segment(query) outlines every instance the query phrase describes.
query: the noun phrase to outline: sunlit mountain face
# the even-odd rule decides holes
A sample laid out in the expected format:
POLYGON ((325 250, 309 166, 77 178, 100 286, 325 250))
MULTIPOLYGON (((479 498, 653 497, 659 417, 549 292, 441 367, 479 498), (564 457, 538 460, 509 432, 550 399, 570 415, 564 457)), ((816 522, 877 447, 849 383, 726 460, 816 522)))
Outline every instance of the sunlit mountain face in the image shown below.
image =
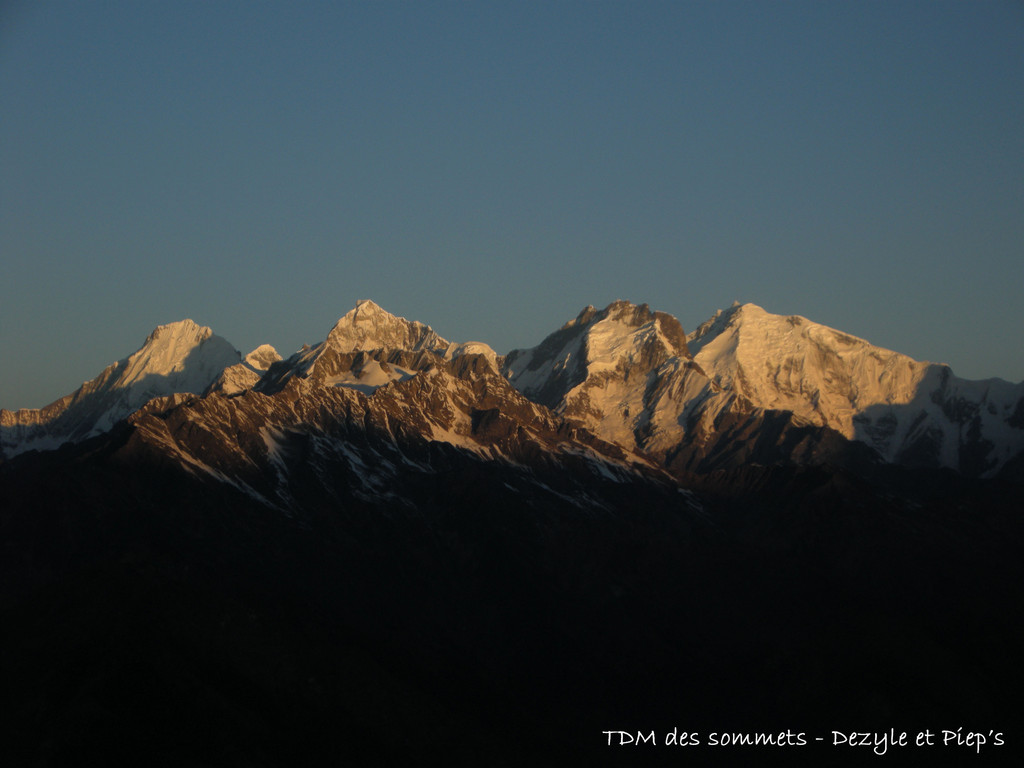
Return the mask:
POLYGON ((135 352, 44 410, 0 411, 0 490, 2 653, 12 764, 75 765, 86 754, 159 765, 403 764, 423 758, 458 765, 678 764, 681 756, 662 742, 673 728, 702 735, 687 759, 722 760, 707 742, 710 733, 804 732, 806 744, 774 747, 786 764, 861 763, 874 755, 832 748, 832 731, 971 729, 1004 733, 1004 746, 986 745, 990 759, 1006 758, 1019 735, 1023 580, 1024 384, 969 380, 802 318, 775 316, 749 303, 721 311, 688 336, 672 316, 625 302, 585 310, 534 346, 501 355, 480 342, 451 342, 366 300, 342 317, 323 341, 283 358, 266 344, 247 355, 191 320, 159 327, 135 352), (615 753, 605 731, 657 732, 658 745, 615 753))

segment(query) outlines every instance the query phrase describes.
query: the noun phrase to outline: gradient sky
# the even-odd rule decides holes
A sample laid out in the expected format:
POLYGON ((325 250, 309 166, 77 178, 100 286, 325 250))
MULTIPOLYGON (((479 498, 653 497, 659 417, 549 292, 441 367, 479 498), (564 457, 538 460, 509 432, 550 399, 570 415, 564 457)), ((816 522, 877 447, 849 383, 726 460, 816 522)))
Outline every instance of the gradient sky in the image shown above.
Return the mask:
POLYGON ((535 344, 585 307, 623 298, 675 314, 688 331, 734 299, 806 317, 921 359, 950 363, 961 377, 1024 379, 1024 5, 1020 2, 508 2, 0 2, 0 407, 41 407, 138 348, 153 326, 187 317, 209 326, 244 352, 266 341, 286 355, 305 343, 316 343, 359 298, 371 298, 393 313, 426 322, 451 341, 486 341, 500 353, 535 344))

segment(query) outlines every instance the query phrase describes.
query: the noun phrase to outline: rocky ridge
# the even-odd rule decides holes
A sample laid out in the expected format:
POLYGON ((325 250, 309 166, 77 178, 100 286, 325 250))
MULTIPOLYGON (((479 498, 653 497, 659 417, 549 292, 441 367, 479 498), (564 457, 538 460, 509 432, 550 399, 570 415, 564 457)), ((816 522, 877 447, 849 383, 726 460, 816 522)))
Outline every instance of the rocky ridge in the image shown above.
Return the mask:
POLYGON ((196 396, 238 398, 251 393, 295 401, 295 391, 323 413, 369 398, 371 411, 390 403, 389 419, 420 438, 491 456, 500 446, 481 437, 500 428, 556 452, 600 442, 602 454, 668 470, 678 477, 747 465, 869 465, 876 462, 954 469, 967 476, 988 477, 1020 464, 1024 446, 1024 385, 993 380, 972 382, 954 377, 948 367, 919 362, 802 318, 773 315, 754 305, 738 305, 717 314, 688 337, 673 316, 619 300, 601 310, 589 306, 538 345, 501 356, 481 342, 451 343, 424 324, 394 316, 365 299, 333 325, 325 340, 283 359, 266 344, 244 357, 211 331, 187 320, 156 329, 138 352, 106 369, 98 378, 42 410, 0 411, 3 455, 9 458, 27 450, 54 448, 102 433, 155 398, 191 393, 196 396))

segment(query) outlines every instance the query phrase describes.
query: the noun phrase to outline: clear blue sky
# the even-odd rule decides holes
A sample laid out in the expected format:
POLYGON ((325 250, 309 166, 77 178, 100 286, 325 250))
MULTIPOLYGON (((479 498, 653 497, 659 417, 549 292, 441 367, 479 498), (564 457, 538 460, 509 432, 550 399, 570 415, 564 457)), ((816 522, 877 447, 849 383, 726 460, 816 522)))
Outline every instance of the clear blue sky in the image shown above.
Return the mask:
POLYGON ((0 2, 0 407, 42 406, 136 349, 154 326, 190 316, 246 351, 266 341, 284 353, 323 339, 334 321, 362 297, 430 325, 452 341, 483 340, 500 352, 534 344, 586 306, 625 298, 676 314, 688 330, 734 300, 756 302, 772 312, 802 315, 921 359, 950 363, 960 376, 1024 378, 1024 4, 1013 0, 973 2, 464 2, 0 2))

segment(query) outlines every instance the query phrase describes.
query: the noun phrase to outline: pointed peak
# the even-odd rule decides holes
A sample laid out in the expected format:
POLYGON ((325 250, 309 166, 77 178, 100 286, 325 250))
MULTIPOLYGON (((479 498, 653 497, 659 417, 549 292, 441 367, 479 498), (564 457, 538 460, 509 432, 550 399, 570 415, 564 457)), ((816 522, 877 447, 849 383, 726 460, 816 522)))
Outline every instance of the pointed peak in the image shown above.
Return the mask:
POLYGON ((328 345, 340 351, 353 351, 385 348, 411 350, 429 349, 443 351, 449 344, 426 325, 390 314, 373 301, 364 299, 359 301, 354 308, 337 321, 328 336, 328 345))
POLYGON ((637 304, 623 300, 616 300, 609 305, 604 311, 607 317, 624 322, 629 325, 636 326, 642 325, 652 320, 654 316, 647 303, 637 304))
POLYGON ((566 329, 574 327, 586 325, 588 323, 598 314, 598 310, 592 305, 588 305, 583 309, 582 309, 574 319, 567 322, 562 328, 566 329))
POLYGON ((378 313, 389 314, 373 301, 369 299, 362 299, 357 301, 352 313, 360 313, 373 314, 378 313))
POLYGON ((244 359, 245 363, 259 370, 267 370, 274 362, 278 362, 282 359, 280 355, 273 346, 264 343, 246 355, 244 359))
POLYGON ((754 303, 742 303, 736 300, 726 309, 717 309, 712 316, 698 326, 687 338, 691 351, 695 354, 711 339, 722 333, 729 328, 735 328, 749 321, 756 323, 758 319, 770 317, 770 313, 754 303))
POLYGON ((593 305, 589 305, 582 310, 575 319, 568 322, 563 328, 568 328, 581 326, 594 322, 599 322, 606 319, 616 320, 634 326, 638 326, 651 321, 655 316, 646 303, 640 304, 635 304, 629 301, 620 299, 614 301, 601 310, 597 310, 593 305))
POLYGON ((718 310, 715 315, 726 315, 730 316, 747 314, 758 315, 770 314, 760 306, 751 302, 741 302, 737 300, 733 302, 727 310, 718 310))
POLYGON ((210 327, 201 326, 190 319, 175 322, 158 326, 147 338, 144 344, 134 353, 122 362, 126 367, 123 374, 130 380, 145 373, 162 373, 181 369, 195 361, 208 358, 212 365, 224 367, 239 361, 242 356, 226 340, 214 334, 210 327))
POLYGON ((211 328, 199 325, 189 318, 158 326, 147 336, 144 346, 152 344, 159 341, 176 343, 182 341, 200 342, 213 336, 213 332, 211 328))
POLYGON ((706 330, 717 323, 727 326, 740 322, 770 316, 772 315, 760 306, 750 302, 742 303, 736 300, 726 310, 719 309, 697 329, 699 333, 702 329, 706 330))
POLYGON ((577 333, 581 331, 586 332, 585 328, 608 320, 621 323, 633 329, 639 329, 652 323, 657 327, 667 344, 675 354, 689 356, 686 341, 686 335, 677 318, 670 314, 660 311, 652 311, 647 303, 636 304, 625 300, 616 300, 602 310, 597 310, 592 304, 586 307, 573 319, 562 326, 561 331, 566 332, 574 329, 577 333))
POLYGON ((390 321, 403 322, 409 322, 404 319, 390 313, 373 301, 368 299, 362 299, 356 302, 355 306, 339 319, 335 326, 358 323, 390 321))
POLYGON ((410 322, 388 312, 370 299, 362 299, 356 302, 355 306, 341 317, 335 325, 334 329, 341 327, 350 326, 357 323, 378 323, 391 321, 400 322, 410 322))

